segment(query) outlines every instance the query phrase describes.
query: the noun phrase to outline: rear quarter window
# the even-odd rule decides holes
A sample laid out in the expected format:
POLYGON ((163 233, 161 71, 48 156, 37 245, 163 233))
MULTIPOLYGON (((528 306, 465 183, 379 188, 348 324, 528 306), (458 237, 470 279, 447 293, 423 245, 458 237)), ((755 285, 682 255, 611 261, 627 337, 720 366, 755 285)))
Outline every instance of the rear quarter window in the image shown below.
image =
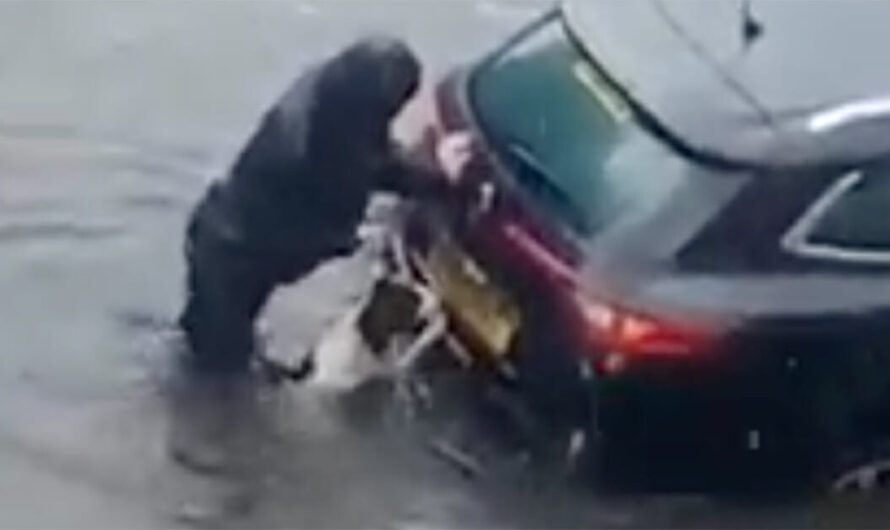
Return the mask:
POLYGON ((783 244, 790 251, 800 256, 855 263, 877 263, 890 265, 890 166, 884 165, 851 171, 833 182, 797 221, 785 237, 783 244))

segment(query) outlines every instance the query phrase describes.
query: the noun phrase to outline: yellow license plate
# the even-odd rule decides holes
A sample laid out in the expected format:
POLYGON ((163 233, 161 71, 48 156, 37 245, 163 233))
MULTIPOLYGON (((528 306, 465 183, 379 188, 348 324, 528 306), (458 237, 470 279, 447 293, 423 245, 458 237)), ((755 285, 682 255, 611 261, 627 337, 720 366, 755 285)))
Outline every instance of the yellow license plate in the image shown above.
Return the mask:
POLYGON ((508 353, 514 336, 520 324, 520 313, 515 304, 491 282, 475 262, 453 244, 443 243, 433 247, 429 257, 429 271, 434 282, 438 287, 444 302, 454 318, 458 319, 463 328, 469 330, 490 354, 500 357, 508 353))

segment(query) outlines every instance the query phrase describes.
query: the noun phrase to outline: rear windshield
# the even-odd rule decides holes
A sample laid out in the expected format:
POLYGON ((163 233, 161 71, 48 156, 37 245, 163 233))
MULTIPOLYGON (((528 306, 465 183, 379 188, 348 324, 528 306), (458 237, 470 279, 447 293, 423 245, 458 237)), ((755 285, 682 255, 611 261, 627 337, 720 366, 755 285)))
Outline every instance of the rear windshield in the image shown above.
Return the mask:
POLYGON ((544 208, 582 233, 591 234, 636 208, 662 200, 682 180, 684 172, 659 172, 658 167, 667 159, 676 159, 675 155, 646 134, 635 122, 627 106, 567 38, 560 23, 555 21, 542 27, 475 70, 470 83, 470 100, 481 128, 521 184, 544 208))

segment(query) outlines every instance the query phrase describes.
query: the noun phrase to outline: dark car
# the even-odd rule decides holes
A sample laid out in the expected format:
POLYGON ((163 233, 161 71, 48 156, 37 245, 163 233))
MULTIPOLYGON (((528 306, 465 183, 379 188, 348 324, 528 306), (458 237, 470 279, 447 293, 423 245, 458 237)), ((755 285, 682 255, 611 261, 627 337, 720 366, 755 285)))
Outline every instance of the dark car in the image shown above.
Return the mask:
POLYGON ((530 395, 546 416, 583 429, 598 456, 620 454, 644 469, 652 462, 736 464, 735 471, 757 462, 812 465, 833 463, 838 454, 886 435, 890 410, 890 69, 886 64, 890 2, 720 2, 709 0, 621 0, 565 6, 543 15, 481 61, 448 75, 436 89, 437 124, 444 132, 471 131, 481 150, 468 171, 483 184, 485 198, 464 222, 423 222, 413 237, 465 343, 516 388, 530 395))

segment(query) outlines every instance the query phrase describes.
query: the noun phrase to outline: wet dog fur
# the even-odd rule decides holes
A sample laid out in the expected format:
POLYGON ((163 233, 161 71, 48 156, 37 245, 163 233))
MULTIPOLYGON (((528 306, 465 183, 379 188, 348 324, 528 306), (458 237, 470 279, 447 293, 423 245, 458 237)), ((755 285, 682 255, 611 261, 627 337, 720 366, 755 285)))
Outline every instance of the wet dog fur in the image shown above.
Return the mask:
POLYGON ((335 390, 349 391, 371 380, 393 378, 409 370, 413 364, 431 344, 445 335, 444 319, 438 301, 431 291, 417 284, 398 281, 387 276, 375 281, 368 295, 359 303, 351 308, 326 331, 312 349, 295 367, 264 357, 259 359, 263 372, 272 378, 335 390))

